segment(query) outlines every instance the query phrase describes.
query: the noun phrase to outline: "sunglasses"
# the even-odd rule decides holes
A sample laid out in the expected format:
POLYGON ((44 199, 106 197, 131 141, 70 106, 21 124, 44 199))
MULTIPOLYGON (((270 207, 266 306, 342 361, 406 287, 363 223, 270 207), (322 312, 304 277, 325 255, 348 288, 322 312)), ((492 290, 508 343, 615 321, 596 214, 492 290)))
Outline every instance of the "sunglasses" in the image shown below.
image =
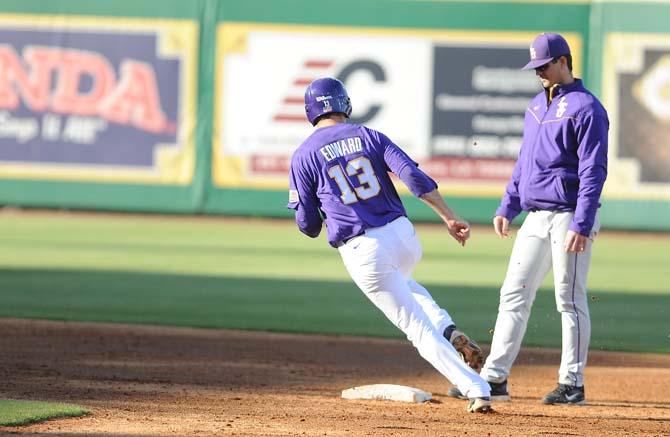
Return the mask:
POLYGON ((534 69, 537 72, 543 72, 549 68, 550 64, 554 64, 558 62, 558 59, 554 58, 549 62, 541 66, 534 69))

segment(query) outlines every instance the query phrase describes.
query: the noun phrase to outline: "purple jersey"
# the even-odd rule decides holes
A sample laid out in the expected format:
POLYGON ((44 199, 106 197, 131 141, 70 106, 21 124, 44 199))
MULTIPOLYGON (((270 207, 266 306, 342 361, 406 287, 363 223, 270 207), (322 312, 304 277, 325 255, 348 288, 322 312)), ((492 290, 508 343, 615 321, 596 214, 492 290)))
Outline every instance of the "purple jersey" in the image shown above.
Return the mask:
POLYGON ((552 99, 548 101, 547 94, 543 91, 532 100, 526 112, 523 144, 510 181, 496 214, 512 220, 523 210, 537 209, 575 212, 570 229, 588 237, 593 226, 601 192, 607 175, 608 121, 607 113, 601 104, 583 85, 581 80, 576 79, 572 84, 557 86, 552 99))
POLYGON ((296 210, 296 221, 301 231, 311 237, 319 236, 322 220, 326 221, 329 243, 334 247, 347 240, 363 233, 366 229, 383 226, 406 213, 388 172, 396 174, 416 196, 420 196, 433 190, 438 186, 433 180, 420 170, 415 162, 387 137, 381 133, 360 125, 349 123, 343 123, 316 129, 294 153, 291 161, 289 201, 286 207, 296 210))

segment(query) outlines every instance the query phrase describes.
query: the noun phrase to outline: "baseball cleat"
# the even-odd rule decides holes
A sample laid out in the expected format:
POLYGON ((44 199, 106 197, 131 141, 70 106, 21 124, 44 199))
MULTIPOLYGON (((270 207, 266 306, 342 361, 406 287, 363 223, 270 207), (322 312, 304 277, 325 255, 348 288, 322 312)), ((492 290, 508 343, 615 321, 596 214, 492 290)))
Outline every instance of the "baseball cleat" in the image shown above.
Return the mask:
POLYGON ((583 405, 586 404, 584 386, 580 387, 561 384, 558 384, 557 388, 542 398, 542 403, 547 404, 583 405))
POLYGON ((507 389, 507 379, 499 383, 489 382, 488 383, 491 389, 490 396, 492 401, 510 401, 511 399, 507 389))
MULTIPOLYGON (((507 390, 507 380, 499 383, 488 382, 490 389, 490 401, 510 401, 511 398, 507 390)), ((447 396, 462 399, 468 399, 461 392, 457 387, 453 386, 447 392, 447 396)))
POLYGON ((449 339, 450 342, 463 359, 470 367, 476 371, 481 369, 483 362, 483 351, 476 342, 471 339, 464 333, 456 329, 451 332, 449 339))
POLYGON ((473 413, 490 413, 494 411, 491 406, 490 398, 486 397, 479 398, 472 398, 468 404, 467 411, 473 413))

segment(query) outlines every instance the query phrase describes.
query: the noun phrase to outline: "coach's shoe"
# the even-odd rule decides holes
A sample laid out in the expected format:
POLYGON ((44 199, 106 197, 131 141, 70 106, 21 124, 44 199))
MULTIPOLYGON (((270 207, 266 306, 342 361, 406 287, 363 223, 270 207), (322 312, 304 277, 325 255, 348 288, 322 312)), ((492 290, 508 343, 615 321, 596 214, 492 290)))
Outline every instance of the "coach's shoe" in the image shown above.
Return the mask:
POLYGON ((558 384, 557 388, 542 398, 542 402, 545 404, 567 404, 582 405, 586 404, 584 387, 570 386, 571 385, 558 384))
POLYGON ((479 398, 474 398, 470 400, 468 404, 467 411, 473 413, 490 413, 494 411, 491 406, 491 400, 487 397, 481 397, 479 398))
POLYGON ((483 362, 483 352, 479 345, 464 333, 456 329, 455 325, 452 325, 445 330, 444 335, 450 342, 463 359, 473 370, 478 371, 481 369, 483 362))
POLYGON ((511 399, 507 389, 507 379, 499 383, 488 382, 491 389, 490 394, 491 400, 496 401, 510 401, 511 399))
MULTIPOLYGON (((507 380, 500 383, 488 382, 490 389, 490 399, 493 401, 510 401, 511 398, 507 390, 507 380)), ((448 396, 461 399, 467 399, 467 397, 463 395, 457 387, 453 386, 447 392, 448 396)))

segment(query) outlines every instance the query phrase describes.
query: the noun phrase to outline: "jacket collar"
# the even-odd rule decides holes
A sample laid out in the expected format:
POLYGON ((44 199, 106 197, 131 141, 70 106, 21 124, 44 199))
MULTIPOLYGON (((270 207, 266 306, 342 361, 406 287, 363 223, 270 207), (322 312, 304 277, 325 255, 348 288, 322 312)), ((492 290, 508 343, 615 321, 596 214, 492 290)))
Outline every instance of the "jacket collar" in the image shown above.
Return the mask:
POLYGON ((545 91, 545 94, 549 103, 556 97, 575 91, 579 91, 584 89, 583 84, 581 79, 575 78, 573 82, 569 84, 558 84, 545 91))

